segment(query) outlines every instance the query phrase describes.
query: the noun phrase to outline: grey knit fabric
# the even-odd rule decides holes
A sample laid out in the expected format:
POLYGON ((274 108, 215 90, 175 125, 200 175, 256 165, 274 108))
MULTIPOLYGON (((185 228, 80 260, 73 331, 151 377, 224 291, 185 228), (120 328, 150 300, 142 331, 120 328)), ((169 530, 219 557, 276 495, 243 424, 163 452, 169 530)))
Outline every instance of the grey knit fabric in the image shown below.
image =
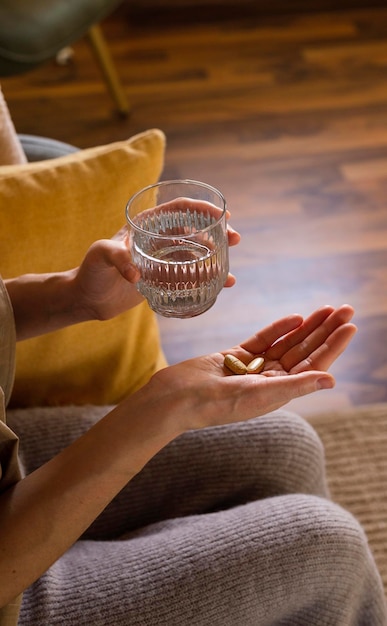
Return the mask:
MULTIPOLYGON (((19 626, 83 625, 145 626, 387 626, 383 588, 363 531, 355 518, 327 498, 322 445, 311 426, 295 415, 281 411, 248 422, 187 433, 162 450, 115 499, 75 545, 39 580, 25 592, 19 626)), ((23 460, 28 473, 67 445, 100 417, 108 409, 87 407, 9 411, 8 422, 20 437, 23 460)))

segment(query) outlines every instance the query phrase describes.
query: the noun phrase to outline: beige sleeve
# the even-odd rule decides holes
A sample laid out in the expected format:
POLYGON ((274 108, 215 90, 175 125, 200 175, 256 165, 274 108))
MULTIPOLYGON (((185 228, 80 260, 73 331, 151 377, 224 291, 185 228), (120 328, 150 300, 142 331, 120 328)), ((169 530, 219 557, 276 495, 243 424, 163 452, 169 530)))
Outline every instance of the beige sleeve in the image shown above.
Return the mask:
POLYGON ((23 149, 11 118, 9 110, 0 85, 0 165, 7 165, 25 163, 27 162, 26 156, 23 149))
POLYGON ((2 491, 21 478, 20 465, 18 459, 18 438, 6 424, 6 417, 5 408, 10 395, 11 394, 14 374, 15 350, 16 341, 13 314, 11 304, 3 282, 0 277, 0 491, 2 491))
MULTIPOLYGON (((12 389, 14 371, 15 349, 15 332, 12 308, 4 285, 0 277, 0 493, 22 478, 18 454, 18 437, 6 424, 5 406, 12 389)), ((21 594, 6 606, 0 609, 0 626, 17 626, 21 600, 21 594)))

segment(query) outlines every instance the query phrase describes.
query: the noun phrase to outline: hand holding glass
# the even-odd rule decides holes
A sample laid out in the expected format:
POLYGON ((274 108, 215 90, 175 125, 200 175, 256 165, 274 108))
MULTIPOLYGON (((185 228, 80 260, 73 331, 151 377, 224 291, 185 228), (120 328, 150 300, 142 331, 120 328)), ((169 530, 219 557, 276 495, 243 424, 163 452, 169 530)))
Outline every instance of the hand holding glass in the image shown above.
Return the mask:
POLYGON ((164 181, 145 188, 133 196, 127 204, 126 213, 129 229, 129 244, 133 262, 140 269, 141 277, 137 285, 141 294, 147 299, 150 306, 156 313, 168 317, 187 318, 199 315, 209 309, 215 302, 227 279, 229 267, 228 256, 228 243, 226 219, 226 203, 223 196, 217 189, 201 182, 186 180, 164 181))

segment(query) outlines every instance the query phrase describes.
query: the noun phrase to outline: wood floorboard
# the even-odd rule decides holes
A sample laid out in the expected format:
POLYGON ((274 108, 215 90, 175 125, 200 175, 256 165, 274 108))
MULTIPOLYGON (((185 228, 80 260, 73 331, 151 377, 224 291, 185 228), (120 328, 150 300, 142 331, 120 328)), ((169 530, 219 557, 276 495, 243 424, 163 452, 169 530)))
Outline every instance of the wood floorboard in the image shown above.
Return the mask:
POLYGON ((186 321, 159 319, 164 347, 170 362, 234 344, 277 317, 295 311, 305 314, 321 304, 349 302, 355 306, 359 331, 349 349, 332 368, 338 382, 335 389, 291 404, 304 415, 322 409, 387 401, 387 9, 384 2, 317 0, 312 7, 305 0, 271 3, 202 1, 199 8, 188 0, 140 0, 124 3, 102 26, 132 106, 131 115, 125 119, 115 113, 86 39, 75 43, 73 61, 62 67, 51 61, 29 73, 1 81, 16 127, 21 132, 50 136, 84 147, 119 140, 150 127, 160 127, 168 136, 164 178, 185 177, 205 180, 223 190, 232 214, 232 224, 242 233, 242 243, 231 251, 231 265, 238 282, 232 290, 224 290, 212 310, 198 318, 186 321))

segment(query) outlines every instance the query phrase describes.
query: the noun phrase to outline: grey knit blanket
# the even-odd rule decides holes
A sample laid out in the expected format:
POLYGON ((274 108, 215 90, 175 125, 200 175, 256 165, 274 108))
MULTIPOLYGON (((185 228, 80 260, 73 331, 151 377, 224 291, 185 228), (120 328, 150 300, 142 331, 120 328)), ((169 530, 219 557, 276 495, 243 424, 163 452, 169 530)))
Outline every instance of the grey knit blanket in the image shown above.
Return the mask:
MULTIPOLYGON (((323 447, 314 430, 302 419, 283 410, 249 422, 186 433, 161 451, 121 492, 74 546, 33 585, 24 593, 19 626, 122 626, 386 626, 387 622, 382 584, 363 530, 351 514, 329 500, 326 486, 323 447)), ((20 436, 22 457, 26 472, 31 472, 74 440, 106 412, 107 408, 69 407, 10 411, 7 422, 20 436)))

